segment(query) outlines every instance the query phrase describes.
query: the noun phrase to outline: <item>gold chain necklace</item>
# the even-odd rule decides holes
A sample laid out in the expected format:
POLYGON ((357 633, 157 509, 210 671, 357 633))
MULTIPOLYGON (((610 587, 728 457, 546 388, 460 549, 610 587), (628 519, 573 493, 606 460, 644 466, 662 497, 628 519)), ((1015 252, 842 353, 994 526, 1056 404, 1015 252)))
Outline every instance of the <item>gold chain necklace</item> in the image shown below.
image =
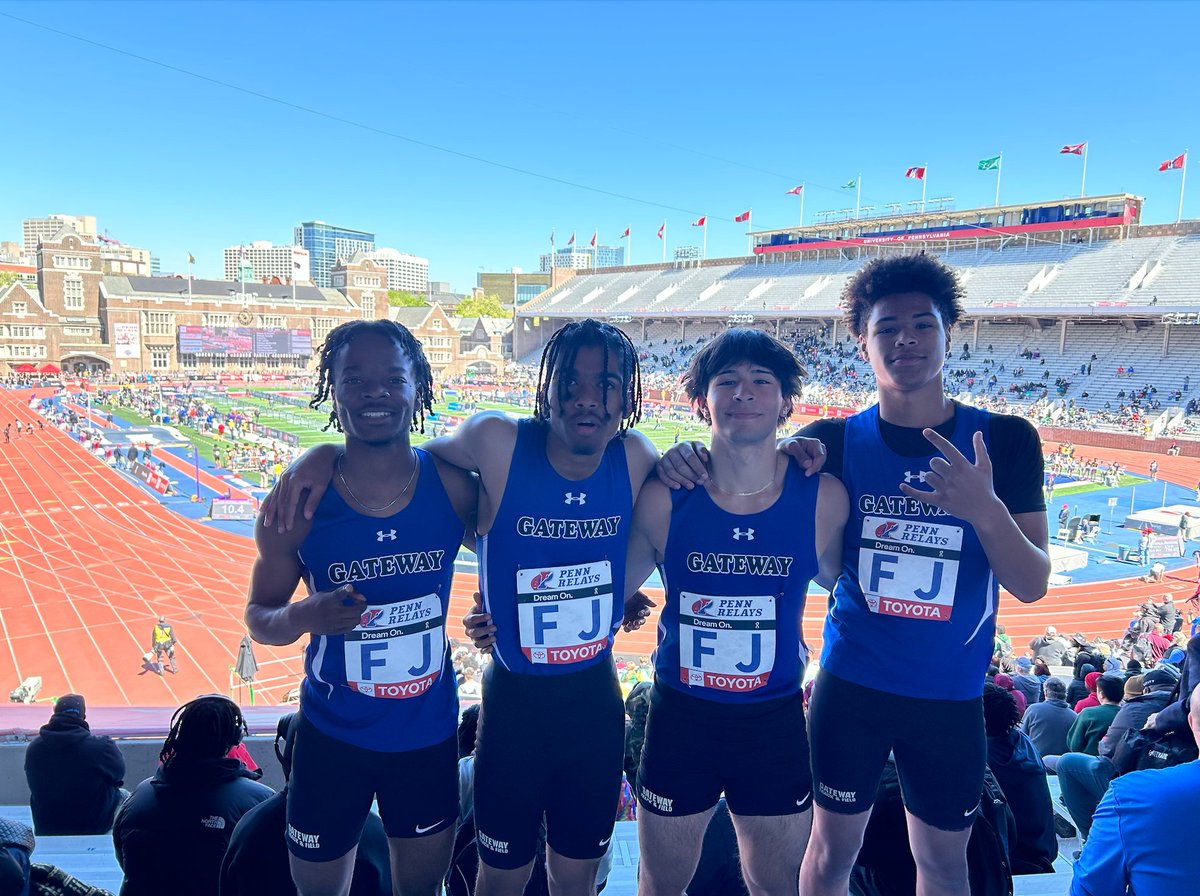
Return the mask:
POLYGON ((339 480, 348 494, 359 506, 368 511, 375 513, 386 511, 399 502, 413 484, 420 466, 415 450, 410 447, 414 463, 414 470, 405 486, 394 499, 380 507, 373 507, 367 504, 355 495, 344 476, 342 466, 342 456, 339 456, 337 463, 337 472, 339 480))
POLYGON ((744 492, 731 492, 724 489, 719 486, 714 479, 711 480, 715 488, 726 495, 742 497, 749 496, 754 496, 763 493, 774 484, 774 476, 766 484, 756 490, 744 492))

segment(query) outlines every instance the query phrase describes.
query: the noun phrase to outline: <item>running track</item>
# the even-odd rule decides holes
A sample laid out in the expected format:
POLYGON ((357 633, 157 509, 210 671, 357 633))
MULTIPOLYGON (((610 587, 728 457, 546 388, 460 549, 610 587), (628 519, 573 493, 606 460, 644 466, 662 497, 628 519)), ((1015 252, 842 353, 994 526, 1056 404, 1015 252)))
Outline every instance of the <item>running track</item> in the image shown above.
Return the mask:
MULTIPOLYGON (((244 630, 242 615, 254 550, 251 541, 178 517, 60 431, 50 426, 0 445, 0 659, 0 688, 11 689, 30 674, 43 677, 42 699, 73 691, 84 693, 92 706, 175 706, 200 693, 229 692, 229 672, 244 630), (160 676, 142 671, 141 656, 147 649, 154 618, 165 614, 176 628, 179 674, 160 676)), ((1000 617, 1018 649, 1050 623, 1067 632, 1116 636, 1124 630, 1132 608, 1149 596, 1171 591, 1180 602, 1193 593, 1195 582, 1179 578, 1158 586, 1128 580, 1055 589, 1040 603, 1028 606, 1003 596, 1000 617)), ((302 643, 283 648, 254 647, 261 668, 258 702, 275 703, 300 680, 302 643)), ((28 393, 0 392, 0 428, 12 419, 36 423, 38 416, 27 407, 28 393)), ((1185 485, 1198 480, 1196 460, 1159 457, 1160 475, 1185 485)), ((647 656, 653 649, 655 634, 652 622, 637 633, 618 635, 617 652, 647 656)), ((474 580, 457 575, 451 603, 451 634, 470 604, 474 580)), ((824 607, 814 599, 805 613, 805 634, 811 646, 818 646, 824 607)), ((1109 450, 1103 456, 1121 460, 1137 472, 1150 460, 1142 453, 1109 450)), ((913 657, 937 669, 938 657, 913 657)))

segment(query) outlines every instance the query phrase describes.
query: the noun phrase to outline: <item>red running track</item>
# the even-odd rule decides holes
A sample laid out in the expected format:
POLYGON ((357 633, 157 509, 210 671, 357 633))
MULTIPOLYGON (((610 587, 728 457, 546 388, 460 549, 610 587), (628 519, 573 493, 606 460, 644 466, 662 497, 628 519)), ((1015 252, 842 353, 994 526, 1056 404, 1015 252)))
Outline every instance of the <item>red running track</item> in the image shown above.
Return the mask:
MULTIPOLYGON (((42 699, 73 691, 85 694, 91 706, 175 706, 201 693, 230 692, 229 670, 244 632, 242 613, 255 548, 250 541, 177 516, 58 430, 49 426, 0 445, 0 635, 0 688, 11 689, 30 674, 43 677, 42 699), (142 670, 141 656, 148 648, 153 621, 162 613, 175 625, 179 673, 162 677, 142 670)), ((1148 596, 1170 591, 1179 599, 1192 595, 1194 582, 1180 578, 1158 587, 1130 580, 1055 589, 1042 601, 1030 607, 1003 596, 1000 617, 1019 648, 1049 624, 1094 636, 1116 636, 1124 630, 1132 608, 1148 596)), ((283 648, 255 647, 261 669, 258 702, 277 703, 300 680, 302 643, 283 648)), ((26 406, 29 393, 0 392, 0 428, 11 420, 36 423, 38 416, 26 406)), ((639 632, 617 636, 617 652, 648 656, 655 643, 654 619, 639 632)), ((1198 465, 1193 459, 1160 457, 1161 474, 1179 483, 1195 483, 1198 465)), ((451 631, 468 608, 475 581, 458 575, 452 595, 451 631)), ((805 634, 811 646, 818 648, 824 605, 813 600, 805 615, 805 634)), ((1139 471, 1149 460, 1145 453, 1105 451, 1139 471)), ((937 665, 936 657, 916 657, 912 661, 937 665)))

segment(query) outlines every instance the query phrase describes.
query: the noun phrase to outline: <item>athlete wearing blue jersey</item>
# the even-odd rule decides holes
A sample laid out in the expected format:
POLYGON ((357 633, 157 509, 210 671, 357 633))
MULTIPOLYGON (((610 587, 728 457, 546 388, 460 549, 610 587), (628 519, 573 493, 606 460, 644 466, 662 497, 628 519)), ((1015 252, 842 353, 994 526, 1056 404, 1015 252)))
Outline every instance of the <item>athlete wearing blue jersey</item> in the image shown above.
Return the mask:
MULTIPOLYGON (((543 817, 546 825, 548 878, 553 896, 592 896, 597 868, 611 837, 619 799, 623 753, 623 707, 611 652, 613 637, 621 622, 625 557, 632 506, 658 455, 646 437, 629 429, 641 413, 637 353, 622 331, 590 319, 562 327, 545 346, 538 379, 534 419, 519 424, 503 413, 472 414, 450 435, 424 445, 437 458, 480 475, 479 515, 481 602, 463 621, 476 647, 492 650, 494 659, 485 674, 475 769, 475 810, 480 859, 478 896, 520 895, 530 874, 543 817)), ((334 451, 311 449, 264 512, 286 529, 304 489, 312 489, 303 513, 310 517, 332 473, 334 451)))
POLYGON ((752 896, 794 894, 811 822, 812 787, 801 688, 807 653, 800 625, 809 581, 817 577, 828 589, 837 578, 848 504, 844 487, 833 476, 806 477, 775 449, 775 436, 799 394, 804 371, 786 345, 756 329, 727 330, 697 353, 683 381, 699 417, 713 428, 706 487, 673 493, 657 480, 645 485, 636 505, 627 566, 628 627, 640 626, 647 603, 634 591, 657 564, 667 593, 659 621, 651 704, 638 778, 641 896, 678 896, 696 869, 707 824, 722 793, 733 817, 745 879, 752 896))
POLYGON ((421 347, 402 326, 388 321, 347 323, 331 331, 320 352, 320 371, 314 409, 332 396, 331 424, 346 435, 335 487, 325 493, 313 517, 282 533, 261 519, 255 531, 259 552, 252 578, 245 623, 255 640, 282 646, 309 634, 287 809, 287 841, 296 889, 302 895, 348 894, 358 842, 373 799, 377 801, 389 842, 393 892, 407 896, 437 895, 450 860, 458 812, 456 739, 457 699, 445 627, 454 559, 466 532, 473 529, 478 490, 470 475, 409 446, 409 433, 429 407, 433 381, 421 347), (302 580, 310 594, 301 600, 290 600, 302 580))
MULTIPOLYGON (((823 669, 815 685, 810 717, 815 799, 813 833, 800 878, 804 894, 846 894, 884 761, 893 752, 901 780, 920 893, 932 896, 967 892, 966 847, 981 789, 985 755, 981 695, 993 638, 998 584, 1024 603, 1044 597, 1050 570, 1045 506, 1034 494, 1041 483, 1041 453, 1036 431, 1023 420, 975 411, 947 397, 941 380, 951 328, 962 317, 962 289, 950 268, 928 255, 874 259, 849 281, 843 294, 847 323, 876 376, 879 404, 837 426, 822 420, 801 433, 837 439, 827 454, 850 494, 851 517, 845 529, 843 567, 824 634, 823 669), (922 674, 921 661, 937 660, 938 675, 922 674), (994 472, 992 454, 1004 461, 994 472)), ((681 447, 659 472, 674 483, 697 480, 702 458, 681 447)))

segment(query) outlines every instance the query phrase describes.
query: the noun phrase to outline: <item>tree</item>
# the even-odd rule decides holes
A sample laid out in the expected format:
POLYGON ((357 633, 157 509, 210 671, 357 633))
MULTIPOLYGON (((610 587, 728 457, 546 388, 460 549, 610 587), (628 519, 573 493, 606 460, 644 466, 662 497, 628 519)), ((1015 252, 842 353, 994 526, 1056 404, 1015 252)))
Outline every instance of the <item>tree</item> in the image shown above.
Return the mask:
POLYGON ((403 290, 393 290, 389 289, 387 292, 387 298, 389 306, 406 307, 423 307, 428 305, 424 298, 403 290))
POLYGON ((462 299, 455 308, 455 314, 460 317, 477 317, 504 318, 508 319, 512 317, 512 311, 505 309, 497 296, 493 295, 485 295, 477 297, 473 296, 462 299))
POLYGON ((0 271, 0 292, 7 288, 11 284, 17 282, 19 279, 18 275, 14 272, 6 271, 0 271))

